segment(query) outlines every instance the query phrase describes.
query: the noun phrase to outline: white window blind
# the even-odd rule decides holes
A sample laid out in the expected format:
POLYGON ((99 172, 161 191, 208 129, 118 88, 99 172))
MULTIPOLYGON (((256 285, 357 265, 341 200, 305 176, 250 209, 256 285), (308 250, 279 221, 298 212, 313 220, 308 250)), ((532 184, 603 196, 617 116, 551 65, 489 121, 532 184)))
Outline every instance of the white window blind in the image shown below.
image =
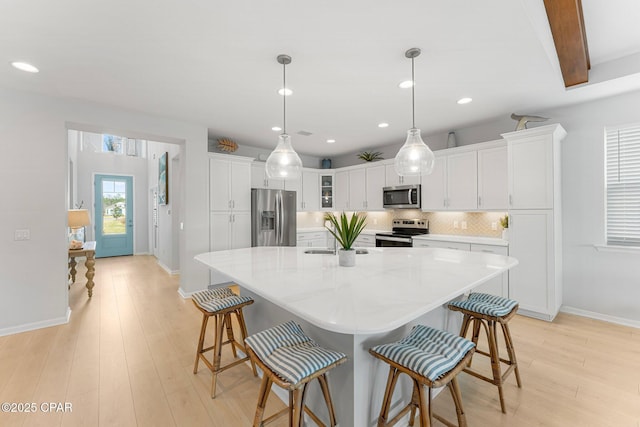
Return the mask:
POLYGON ((605 129, 606 147, 606 234, 607 245, 640 246, 640 124, 630 126, 605 129))

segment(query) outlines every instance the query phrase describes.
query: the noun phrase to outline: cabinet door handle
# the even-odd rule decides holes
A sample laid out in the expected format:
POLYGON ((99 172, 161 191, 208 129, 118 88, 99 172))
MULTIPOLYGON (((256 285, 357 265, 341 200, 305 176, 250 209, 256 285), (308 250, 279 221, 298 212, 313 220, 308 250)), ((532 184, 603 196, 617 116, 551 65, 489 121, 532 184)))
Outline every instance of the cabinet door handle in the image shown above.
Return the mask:
POLYGON ((232 208, 235 208, 235 200, 232 200, 232 208))
POLYGON ((481 196, 478 196, 478 206, 480 207, 482 205, 482 201, 481 196))
POLYGON ((228 203, 228 208, 231 208, 231 200, 229 200, 228 203))
POLYGON ((512 196, 510 193, 509 198, 509 205, 511 206, 513 205, 512 200, 512 196))

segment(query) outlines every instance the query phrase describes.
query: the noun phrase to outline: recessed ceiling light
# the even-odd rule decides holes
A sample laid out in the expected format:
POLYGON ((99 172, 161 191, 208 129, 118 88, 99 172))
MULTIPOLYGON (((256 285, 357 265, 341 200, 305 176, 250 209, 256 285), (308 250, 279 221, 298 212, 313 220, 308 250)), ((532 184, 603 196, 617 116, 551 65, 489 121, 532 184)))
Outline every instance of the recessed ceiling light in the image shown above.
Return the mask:
POLYGON ((383 123, 379 123, 378 126, 380 128, 384 128, 389 127, 389 124, 385 122, 381 122, 383 123))
POLYGON ((27 72, 34 73, 38 73, 39 69, 32 65, 28 63, 22 62, 12 62, 11 64, 14 68, 27 72))
POLYGON ((278 93, 281 95, 288 96, 292 95, 293 91, 287 88, 282 88, 278 90, 278 93))
POLYGON ((336 142, 335 139, 327 139, 326 142, 330 144, 332 144, 336 142))
POLYGON ((275 126, 271 128, 273 132, 274 131, 281 131, 282 129, 281 127, 275 126))
POLYGON ((408 81, 404 81, 398 84, 399 87, 404 89, 411 88, 414 84, 412 80, 406 80, 408 81))
POLYGON ((465 97, 458 100, 457 103, 462 105, 463 104, 467 104, 472 102, 472 98, 468 97, 465 97))

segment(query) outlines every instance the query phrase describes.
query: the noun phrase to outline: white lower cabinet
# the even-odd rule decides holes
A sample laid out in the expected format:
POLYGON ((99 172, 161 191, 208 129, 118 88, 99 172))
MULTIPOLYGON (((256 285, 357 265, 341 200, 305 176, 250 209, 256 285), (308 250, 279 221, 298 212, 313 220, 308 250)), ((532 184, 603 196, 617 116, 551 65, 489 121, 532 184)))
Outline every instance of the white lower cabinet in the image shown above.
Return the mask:
POLYGON ((355 247, 375 247, 375 235, 371 234, 360 234, 356 240, 354 244, 355 247))
MULTIPOLYGON (((468 251, 490 253, 508 256, 509 249, 504 246, 489 245, 460 242, 455 242, 435 240, 420 240, 414 239, 413 247, 423 247, 448 249, 468 251)), ((492 279, 474 288, 471 292, 480 292, 505 297, 509 297, 509 278, 508 273, 504 273, 500 276, 492 279)))
POLYGON ((318 247, 327 248, 327 232, 319 231, 317 232, 297 232, 297 246, 302 247, 318 247))
MULTIPOLYGON (((473 290, 473 292, 480 292, 503 297, 510 297, 509 290, 509 280, 508 271, 480 285, 473 290)), ((471 244, 471 252, 477 252, 488 253, 507 256, 509 252, 509 248, 502 246, 476 244, 471 244)))
POLYGON ((210 250, 214 251, 243 248, 251 247, 251 216, 250 212, 210 212, 210 250))
POLYGON ((510 297, 519 302, 519 307, 523 314, 547 320, 552 320, 558 312, 562 299, 559 274, 560 270, 558 248, 558 242, 554 240, 553 210, 526 210, 521 211, 511 210, 509 214, 509 255, 517 259, 520 263, 509 271, 510 297))

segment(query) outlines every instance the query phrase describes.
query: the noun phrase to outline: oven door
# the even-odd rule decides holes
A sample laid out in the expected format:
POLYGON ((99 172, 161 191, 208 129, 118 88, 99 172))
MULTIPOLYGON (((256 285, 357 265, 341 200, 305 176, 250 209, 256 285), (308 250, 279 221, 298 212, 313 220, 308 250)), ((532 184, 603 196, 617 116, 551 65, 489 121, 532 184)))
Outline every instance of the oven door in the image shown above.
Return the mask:
POLYGON ((412 238, 403 236, 402 237, 398 236, 382 235, 376 234, 376 247, 412 247, 412 238))

